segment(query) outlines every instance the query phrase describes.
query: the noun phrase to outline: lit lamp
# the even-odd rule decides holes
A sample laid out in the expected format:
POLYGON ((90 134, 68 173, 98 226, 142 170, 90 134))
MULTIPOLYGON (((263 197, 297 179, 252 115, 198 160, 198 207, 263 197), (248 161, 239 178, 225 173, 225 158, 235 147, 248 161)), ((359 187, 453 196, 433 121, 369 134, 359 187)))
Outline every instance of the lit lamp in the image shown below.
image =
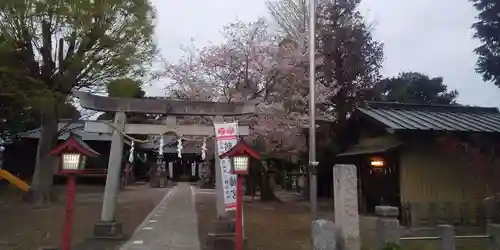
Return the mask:
POLYGON ((62 161, 61 170, 60 172, 64 174, 68 174, 72 172, 78 172, 82 170, 84 170, 86 161, 86 156, 79 153, 68 152, 62 154, 62 161))
POLYGON ((235 231, 236 235, 236 239, 235 250, 243 250, 243 203, 242 199, 243 181, 243 175, 248 175, 249 163, 250 163, 249 158, 251 157, 255 159, 260 160, 260 155, 256 152, 246 143, 241 139, 235 146, 225 153, 219 156, 222 159, 227 157, 230 158, 232 163, 231 165, 232 173, 237 175, 236 194, 236 226, 235 231))
POLYGON ((50 155, 56 156, 60 156, 61 162, 61 168, 59 172, 61 174, 67 176, 66 207, 64 225, 64 229, 62 237, 61 250, 70 250, 71 244, 72 222, 72 216, 74 208, 74 203, 76 192, 76 176, 84 173, 87 157, 95 157, 100 155, 78 137, 72 134, 71 133, 66 141, 58 145, 50 151, 50 155))
POLYGON ((245 155, 240 155, 242 156, 235 156, 231 158, 232 164, 232 170, 233 174, 241 175, 245 175, 248 174, 249 162, 249 156, 245 155))
POLYGON ((371 170, 375 171, 376 172, 383 172, 385 175, 386 167, 386 163, 383 158, 379 157, 372 157, 370 160, 370 166, 371 170))

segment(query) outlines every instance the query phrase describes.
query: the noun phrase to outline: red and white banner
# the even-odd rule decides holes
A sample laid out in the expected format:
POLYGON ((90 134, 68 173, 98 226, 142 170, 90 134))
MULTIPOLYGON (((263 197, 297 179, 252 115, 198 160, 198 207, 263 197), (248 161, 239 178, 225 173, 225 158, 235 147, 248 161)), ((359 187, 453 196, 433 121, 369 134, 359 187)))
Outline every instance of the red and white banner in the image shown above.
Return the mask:
MULTIPOLYGON (((231 173, 231 162, 229 158, 220 159, 220 164, 219 168, 221 172, 222 178, 222 182, 224 201, 224 205, 225 211, 231 211, 236 209, 236 180, 237 176, 231 173)), ((228 151, 237 144, 238 132, 238 123, 224 123, 222 124, 214 124, 217 144, 218 150, 218 156, 228 151)))

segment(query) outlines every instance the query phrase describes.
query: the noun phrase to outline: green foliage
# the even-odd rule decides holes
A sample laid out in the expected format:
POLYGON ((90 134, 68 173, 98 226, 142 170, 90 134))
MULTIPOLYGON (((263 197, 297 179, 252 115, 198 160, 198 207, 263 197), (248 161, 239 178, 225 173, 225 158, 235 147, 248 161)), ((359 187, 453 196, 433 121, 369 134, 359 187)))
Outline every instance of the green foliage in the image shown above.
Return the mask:
POLYGON ((412 72, 403 72, 396 77, 386 78, 379 82, 376 87, 380 95, 380 99, 386 101, 406 103, 427 104, 454 104, 458 94, 458 90, 448 90, 448 88, 443 82, 443 77, 437 77, 431 78, 428 76, 420 73, 412 72))
POLYGON ((475 31, 474 37, 478 39, 482 44, 474 50, 478 56, 476 71, 482 75, 485 81, 491 81, 500 88, 500 44, 499 42, 500 38, 498 35, 500 32, 500 24, 498 21, 498 17, 500 13, 500 1, 496 0, 470 0, 478 11, 477 22, 472 25, 475 31))
MULTIPOLYGON (((145 98, 145 92, 142 88, 142 82, 140 81, 128 78, 120 78, 108 82, 107 87, 107 92, 110 97, 129 98, 145 98)), ((148 120, 148 114, 142 114, 136 113, 134 114, 128 114, 127 118, 128 122, 137 122, 141 123, 148 120)), ((106 112, 101 115, 96 119, 101 120, 111 120, 115 117, 113 112, 106 112)))
POLYGON ((390 242, 386 242, 382 247, 381 250, 402 250, 402 247, 398 244, 390 242))
POLYGON ((118 79, 111 81, 107 84, 107 91, 109 96, 112 97, 135 98, 142 98, 146 95, 142 88, 142 83, 139 81, 127 78, 121 78, 123 79, 118 79))

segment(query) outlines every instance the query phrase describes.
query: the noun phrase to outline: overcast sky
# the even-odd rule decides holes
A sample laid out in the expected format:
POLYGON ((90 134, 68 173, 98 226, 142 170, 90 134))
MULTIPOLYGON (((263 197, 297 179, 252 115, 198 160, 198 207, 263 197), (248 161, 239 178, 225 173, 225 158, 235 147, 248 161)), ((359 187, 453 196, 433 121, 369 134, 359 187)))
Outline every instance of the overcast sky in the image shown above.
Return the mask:
MULTIPOLYGON (((483 82, 480 76, 474 72, 476 57, 472 51, 479 43, 472 38, 471 26, 477 13, 468 0, 364 0, 361 7, 368 21, 375 24, 374 37, 385 44, 384 50, 385 56, 383 72, 384 76, 393 76, 402 71, 415 71, 427 74, 431 76, 444 76, 444 82, 451 88, 460 90, 459 102, 463 104, 500 107, 500 90, 490 83, 483 82)), ((156 37, 163 56, 170 61, 175 61, 183 55, 180 46, 184 44, 189 44, 191 39, 201 46, 210 42, 216 43, 221 40, 220 30, 223 25, 236 20, 253 21, 259 17, 268 15, 264 0, 152 0, 158 11, 158 19, 156 37)), ((146 89, 149 95, 164 95, 163 87, 165 80, 156 83, 146 89)))

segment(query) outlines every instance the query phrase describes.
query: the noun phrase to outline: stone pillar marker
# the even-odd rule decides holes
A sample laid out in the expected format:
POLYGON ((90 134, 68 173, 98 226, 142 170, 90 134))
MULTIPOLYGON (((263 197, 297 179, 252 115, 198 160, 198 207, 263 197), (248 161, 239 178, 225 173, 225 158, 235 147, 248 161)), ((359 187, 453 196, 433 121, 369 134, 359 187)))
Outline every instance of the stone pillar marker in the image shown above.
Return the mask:
POLYGON ((121 159, 122 161, 123 151, 124 137, 122 133, 125 127, 126 117, 125 112, 116 112, 115 115, 114 122, 115 128, 121 131, 113 131, 112 138, 105 188, 103 202, 101 217, 101 221, 97 223, 94 228, 94 233, 96 237, 111 238, 119 238, 123 237, 122 230, 122 226, 121 222, 115 221, 116 202, 120 185, 121 159))
POLYGON ((361 245, 360 240, 359 215, 358 203, 357 172, 355 165, 339 165, 334 165, 333 172, 334 205, 335 207, 335 224, 339 227, 345 243, 346 250, 360 250, 361 245))

